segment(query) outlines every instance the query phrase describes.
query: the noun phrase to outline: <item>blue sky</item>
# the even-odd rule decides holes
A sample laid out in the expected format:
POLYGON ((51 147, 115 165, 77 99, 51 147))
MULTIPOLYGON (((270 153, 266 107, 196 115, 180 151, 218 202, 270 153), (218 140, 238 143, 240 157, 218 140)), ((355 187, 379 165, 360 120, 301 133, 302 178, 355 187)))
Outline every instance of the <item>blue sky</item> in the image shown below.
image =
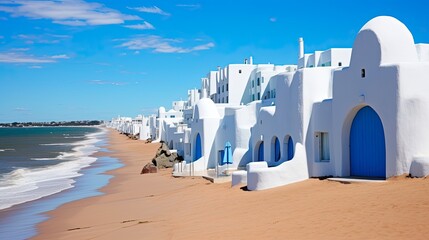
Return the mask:
POLYGON ((173 100, 187 99, 187 89, 200 87, 200 78, 218 66, 224 66, 230 63, 239 63, 252 54, 255 63, 297 64, 297 38, 304 37, 306 53, 336 47, 352 47, 355 36, 361 27, 372 18, 381 15, 390 15, 402 21, 411 31, 416 43, 429 43, 429 23, 428 4, 423 1, 366 1, 283 1, 279 0, 249 1, 202 0, 126 1, 113 0, 109 1, 57 0, 43 1, 13 0, 0 0, 0 122, 27 121, 46 121, 100 119, 110 119, 116 115, 131 116, 154 113, 159 106, 170 107, 173 100))

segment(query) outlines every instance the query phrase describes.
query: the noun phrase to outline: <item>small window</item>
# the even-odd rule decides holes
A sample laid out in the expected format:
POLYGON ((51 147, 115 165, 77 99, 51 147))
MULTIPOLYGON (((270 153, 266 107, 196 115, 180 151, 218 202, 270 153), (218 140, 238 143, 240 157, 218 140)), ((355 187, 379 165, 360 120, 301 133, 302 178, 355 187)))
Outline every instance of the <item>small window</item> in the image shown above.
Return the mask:
POLYGON ((260 86, 260 78, 257 78, 257 86, 260 86))
POLYGON ((226 103, 228 103, 229 99, 228 95, 226 98, 226 103))
POLYGON ((262 83, 264 83, 264 77, 262 77, 262 83))
POLYGON ((229 91, 229 84, 227 82, 226 87, 226 91, 229 91))
POLYGON ((242 72, 241 68, 239 71, 239 74, 243 73, 242 72))
POLYGON ((270 95, 270 91, 267 92, 267 97, 270 98, 271 96, 270 95))
POLYGON ((342 66, 342 62, 338 62, 338 66, 342 66))
POLYGON ((252 94, 252 101, 255 101, 255 96, 256 95, 252 94))
POLYGON ((252 88, 254 88, 254 80, 252 80, 252 88))
POLYGON ((222 98, 222 103, 224 103, 224 98, 222 98))
POLYGON ((258 95, 257 100, 258 100, 262 99, 260 97, 260 92, 258 92, 258 93, 257 97, 258 95))
POLYGON ((365 69, 361 69, 361 77, 364 78, 366 77, 366 73, 365 69))
POLYGON ((224 84, 222 87, 222 92, 224 92, 224 84))
POLYGON ((217 92, 220 93, 220 87, 218 87, 217 92))

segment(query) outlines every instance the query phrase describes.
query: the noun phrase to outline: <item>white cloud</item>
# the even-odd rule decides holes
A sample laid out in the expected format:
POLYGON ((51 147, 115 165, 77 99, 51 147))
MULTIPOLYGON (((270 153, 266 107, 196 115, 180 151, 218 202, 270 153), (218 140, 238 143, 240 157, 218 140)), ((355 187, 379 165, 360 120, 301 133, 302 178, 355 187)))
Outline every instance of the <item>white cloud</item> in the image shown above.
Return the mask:
POLYGON ((147 23, 145 20, 143 24, 129 25, 125 25, 124 27, 133 29, 144 30, 148 30, 155 29, 155 27, 151 24, 148 22, 147 23))
POLYGON ((24 34, 20 34, 12 37, 15 39, 23 40, 26 44, 42 43, 43 44, 57 44, 66 39, 71 38, 71 36, 65 35, 60 35, 46 34, 38 35, 24 34))
POLYGON ((30 110, 23 107, 16 107, 14 110, 14 111, 19 112, 27 112, 30 110))
POLYGON ((121 12, 104 6, 103 4, 91 2, 87 2, 82 0, 55 0, 41 1, 19 0, 5 0, 0 2, 0 11, 10 13, 12 17, 27 17, 33 19, 51 19, 55 23, 65 25, 74 26, 97 25, 121 24, 128 20, 142 20, 138 16, 122 14, 121 12))
POLYGON ((33 69, 40 69, 44 67, 37 65, 33 65, 35 66, 31 66, 28 68, 33 69))
POLYGON ((207 50, 214 47, 215 46, 214 43, 211 42, 206 44, 196 46, 192 48, 192 51, 196 51, 207 50))
POLYGON ((45 57, 38 57, 31 55, 24 54, 20 52, 16 53, 17 52, 7 52, 5 53, 0 53, 0 63, 51 63, 56 62, 55 60, 45 57))
POLYGON ((187 53, 195 51, 207 50, 216 46, 212 42, 205 44, 195 46, 191 47, 187 47, 173 46, 173 45, 181 42, 180 40, 163 38, 159 36, 153 35, 146 36, 137 36, 134 38, 128 40, 120 45, 118 46, 133 50, 151 49, 155 52, 164 53, 187 53))
POLYGON ((157 14, 166 16, 170 16, 170 14, 164 11, 158 7, 156 6, 152 6, 154 7, 137 7, 133 8, 129 7, 127 8, 141 12, 157 14))
POLYGON ((200 8, 202 6, 199 4, 176 4, 177 8, 178 7, 184 8, 190 10, 195 10, 200 8))
POLYGON ((24 52, 29 50, 29 48, 14 48, 10 50, 13 52, 24 52))
POLYGON ((277 20, 275 17, 271 17, 269 20, 269 21, 274 22, 278 21, 277 20))
POLYGON ((69 59, 70 57, 65 54, 60 54, 62 55, 55 55, 50 57, 50 58, 55 59, 69 59))
POLYGON ((114 82, 110 81, 96 80, 93 80, 89 81, 89 83, 99 85, 109 85, 120 86, 128 84, 125 82, 114 82))

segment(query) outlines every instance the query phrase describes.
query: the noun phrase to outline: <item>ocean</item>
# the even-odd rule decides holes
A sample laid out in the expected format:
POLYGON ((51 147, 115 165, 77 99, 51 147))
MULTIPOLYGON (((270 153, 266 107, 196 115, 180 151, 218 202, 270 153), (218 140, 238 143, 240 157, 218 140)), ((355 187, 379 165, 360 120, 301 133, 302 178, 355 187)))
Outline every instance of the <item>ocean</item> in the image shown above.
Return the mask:
POLYGON ((0 128, 0 239, 26 239, 36 234, 36 224, 46 219, 44 212, 52 210, 67 202, 101 194, 97 190, 108 183, 110 176, 101 173, 121 166, 118 160, 108 157, 94 157, 93 154, 99 151, 108 151, 102 147, 106 144, 106 129, 95 127, 30 127, 28 128, 0 128))

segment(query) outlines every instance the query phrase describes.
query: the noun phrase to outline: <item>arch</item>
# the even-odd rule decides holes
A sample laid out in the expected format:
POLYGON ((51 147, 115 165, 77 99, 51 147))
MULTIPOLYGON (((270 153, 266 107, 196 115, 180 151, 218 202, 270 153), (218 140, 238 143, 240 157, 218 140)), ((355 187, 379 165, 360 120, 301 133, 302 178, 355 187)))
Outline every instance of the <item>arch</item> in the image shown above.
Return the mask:
POLYGON ((255 154, 257 157, 256 156, 257 161, 264 161, 264 143, 265 142, 261 141, 257 144, 255 149, 257 149, 257 150, 255 154))
POLYGON ((198 133, 195 141, 194 156, 194 161, 195 161, 201 158, 202 156, 202 147, 200 134, 198 133))
POLYGON ((173 140, 171 140, 169 145, 169 149, 174 149, 174 145, 173 140))
POLYGON ((285 136, 283 144, 283 151, 287 156, 286 161, 293 159, 294 155, 294 146, 293 141, 290 135, 286 135, 288 136, 285 136))
POLYGON ((385 140, 383 124, 378 114, 369 106, 365 106, 358 111, 353 120, 350 129, 350 176, 386 178, 386 159, 385 140))
POLYGON ((278 162, 280 160, 281 156, 280 143, 277 137, 275 135, 272 140, 272 144, 271 151, 272 159, 274 162, 278 162))

